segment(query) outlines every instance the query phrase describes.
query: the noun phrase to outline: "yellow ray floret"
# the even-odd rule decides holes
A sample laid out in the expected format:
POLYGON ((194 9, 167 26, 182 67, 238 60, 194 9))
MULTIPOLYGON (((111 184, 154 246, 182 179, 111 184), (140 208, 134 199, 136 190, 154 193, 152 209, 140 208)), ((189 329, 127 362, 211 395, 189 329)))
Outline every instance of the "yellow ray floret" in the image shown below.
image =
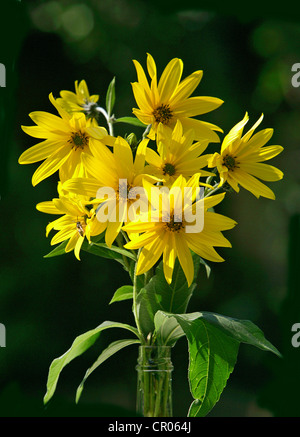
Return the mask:
POLYGON ((194 278, 194 270, 191 250, 206 260, 217 262, 224 260, 216 251, 213 246, 231 247, 230 242, 223 236, 222 231, 233 228, 236 224, 234 220, 208 210, 222 201, 225 193, 198 199, 194 193, 199 184, 199 173, 188 180, 179 175, 169 191, 163 190, 161 201, 157 201, 158 192, 145 180, 145 187, 152 207, 150 211, 139 219, 122 227, 133 239, 123 247, 130 249, 141 249, 137 266, 137 275, 142 274, 148 271, 162 256, 164 273, 167 282, 171 283, 175 260, 178 259, 190 286, 194 278), (193 194, 187 200, 184 195, 185 189, 192 188, 193 194), (135 233, 133 238, 130 233, 135 233))
POLYGON ((82 80, 78 83, 77 79, 75 82, 75 93, 71 91, 65 90, 61 91, 60 94, 61 97, 57 98, 57 102, 69 113, 79 112, 83 112, 90 118, 96 118, 98 114, 96 109, 98 100, 99 100, 99 95, 90 95, 86 81, 82 80))
POLYGON ((80 260, 80 250, 86 237, 89 242, 92 235, 93 236, 99 235, 106 229, 106 223, 100 223, 96 218, 96 205, 89 205, 89 198, 72 194, 68 196, 61 196, 57 198, 37 204, 36 207, 39 211, 49 214, 62 215, 59 218, 49 223, 46 228, 46 235, 47 237, 52 229, 58 231, 53 237, 50 244, 53 245, 69 240, 65 248, 65 252, 69 252, 73 250, 77 259, 80 260))
POLYGON ((201 155, 206 149, 209 141, 205 140, 194 142, 194 130, 189 130, 184 133, 181 122, 178 120, 173 130, 167 127, 163 127, 161 123, 159 124, 156 137, 157 151, 147 147, 146 160, 148 164, 145 169, 148 173, 156 176, 166 185, 172 185, 179 175, 189 178, 194 174, 201 171, 201 176, 209 176, 213 173, 201 169, 207 165, 208 159, 212 154, 201 155))
POLYGON ((79 176, 85 174, 85 169, 82 160, 82 152, 89 154, 95 154, 106 149, 106 145, 112 145, 114 141, 113 137, 109 136, 105 128, 99 126, 92 120, 86 118, 85 114, 81 113, 70 114, 58 104, 51 93, 48 98, 58 111, 59 116, 49 113, 41 111, 32 112, 30 115, 31 119, 37 124, 34 126, 21 126, 24 132, 35 138, 45 139, 32 147, 24 151, 19 158, 19 164, 29 164, 44 161, 37 169, 33 175, 32 182, 34 186, 59 170, 59 175, 61 180, 66 180, 73 176, 79 176))
MULTIPOLYGON (((116 238, 120 231, 123 223, 135 217, 135 213, 139 213, 137 209, 132 208, 133 204, 138 201, 141 208, 145 202, 147 207, 147 198, 143 199, 141 189, 143 189, 142 182, 144 176, 145 158, 146 150, 149 140, 145 139, 141 141, 136 152, 135 159, 129 145, 126 140, 118 136, 111 151, 107 148, 106 154, 101 154, 94 156, 83 154, 83 160, 91 177, 85 177, 73 178, 67 181, 63 185, 64 190, 98 199, 101 204, 98 209, 97 214, 98 220, 103 221, 107 221, 107 227, 105 235, 105 242, 110 247, 116 238)), ((148 179, 152 179, 149 175, 148 179)))
POLYGON ((194 129, 195 139, 199 140, 206 139, 211 142, 218 142, 219 138, 215 131, 222 131, 220 128, 210 123, 195 119, 193 117, 207 113, 219 107, 224 102, 218 98, 203 96, 190 97, 193 92, 199 84, 203 74, 202 70, 196 71, 181 81, 183 69, 183 63, 181 59, 174 58, 167 64, 158 82, 156 65, 152 56, 148 53, 147 58, 147 68, 150 79, 150 84, 139 61, 133 60, 137 74, 137 82, 132 83, 132 87, 134 95, 138 108, 134 108, 133 112, 139 120, 148 125, 152 125, 148 137, 154 140, 159 124, 173 128, 177 120, 181 121, 184 130, 194 129))
POLYGON ((254 134, 255 129, 263 121, 263 114, 247 133, 243 135, 243 130, 245 125, 249 119, 247 112, 243 119, 236 125, 232 129, 225 137, 222 144, 220 153, 216 153, 209 158, 208 163, 208 168, 216 167, 220 176, 220 187, 226 182, 229 183, 236 192, 239 192, 239 184, 258 198, 261 196, 271 199, 275 199, 275 194, 270 188, 257 179, 270 182, 279 180, 283 178, 283 172, 275 167, 261 162, 271 159, 283 151, 283 147, 278 145, 272 146, 265 146, 273 134, 273 129, 265 129, 254 134))

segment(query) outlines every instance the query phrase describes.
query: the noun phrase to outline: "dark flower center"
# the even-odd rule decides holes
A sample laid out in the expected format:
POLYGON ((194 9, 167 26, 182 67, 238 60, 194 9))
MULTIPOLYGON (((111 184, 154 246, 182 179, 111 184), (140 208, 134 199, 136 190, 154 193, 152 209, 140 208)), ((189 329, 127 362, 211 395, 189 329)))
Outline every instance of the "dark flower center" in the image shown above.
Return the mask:
POLYGON ((169 176, 173 176, 175 174, 176 170, 173 164, 167 163, 166 163, 163 168, 163 173, 164 175, 168 174, 169 176))
POLYGON ((227 154, 223 159, 223 165, 224 165, 229 169, 227 170, 232 170, 237 167, 236 158, 237 157, 232 157, 231 155, 227 154))
POLYGON ((173 116, 173 114, 171 110, 169 105, 162 104, 162 105, 157 108, 153 111, 153 115, 157 123, 161 122, 163 124, 167 125, 169 121, 173 116))
POLYGON ((169 221, 165 223, 166 226, 169 231, 174 232, 178 232, 185 227, 182 221, 175 221, 175 217, 173 216, 172 216, 169 221))
POLYGON ((70 142, 72 144, 72 148, 76 147, 75 148, 76 151, 79 148, 84 149, 84 148, 88 143, 88 137, 85 133, 79 132, 72 132, 71 138, 67 141, 70 142))

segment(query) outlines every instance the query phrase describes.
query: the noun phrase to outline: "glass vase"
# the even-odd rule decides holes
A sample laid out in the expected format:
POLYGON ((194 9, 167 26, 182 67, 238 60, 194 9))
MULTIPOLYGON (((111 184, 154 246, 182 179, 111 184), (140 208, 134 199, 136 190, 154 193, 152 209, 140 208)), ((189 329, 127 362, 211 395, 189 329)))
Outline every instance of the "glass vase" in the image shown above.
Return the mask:
POLYGON ((172 377, 173 365, 171 361, 171 347, 167 346, 139 346, 138 363, 136 367, 137 373, 137 405, 136 407, 137 413, 145 417, 172 417, 172 377))

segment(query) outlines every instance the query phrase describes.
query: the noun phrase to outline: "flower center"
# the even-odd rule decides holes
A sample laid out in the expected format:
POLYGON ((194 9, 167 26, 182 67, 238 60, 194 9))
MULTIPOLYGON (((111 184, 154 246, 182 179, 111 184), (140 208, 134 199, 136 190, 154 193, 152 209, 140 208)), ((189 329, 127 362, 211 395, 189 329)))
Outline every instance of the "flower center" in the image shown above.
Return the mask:
POLYGON ((223 165, 224 165, 229 169, 227 170, 232 170, 237 167, 237 164, 234 156, 233 158, 232 156, 227 154, 223 159, 223 165))
POLYGON ((173 116, 173 114, 171 110, 169 105, 162 104, 162 105, 157 108, 153 111, 153 115, 157 123, 161 122, 163 124, 167 125, 169 121, 173 116))
POLYGON ((98 103, 90 102, 86 99, 85 98, 85 102, 83 105, 84 112, 88 119, 89 118, 93 118, 98 119, 99 113, 99 112, 97 109, 98 105, 96 104, 98 103))
POLYGON ((173 215, 168 222, 165 223, 165 225, 168 231, 174 232, 178 232, 184 228, 184 225, 181 219, 181 221, 174 220, 177 218, 173 215))
POLYGON ((84 148, 88 143, 88 137, 85 133, 79 132, 72 132, 71 138, 67 141, 72 144, 72 148, 75 148, 76 151, 79 148, 84 149, 84 148))
POLYGON ((125 182, 119 182, 119 185, 117 190, 116 191, 116 199, 119 201, 127 201, 129 192, 131 190, 132 186, 125 182))
POLYGON ((173 164, 169 163, 166 163, 163 168, 163 173, 164 175, 168 174, 169 176, 173 176, 175 174, 176 170, 173 164))

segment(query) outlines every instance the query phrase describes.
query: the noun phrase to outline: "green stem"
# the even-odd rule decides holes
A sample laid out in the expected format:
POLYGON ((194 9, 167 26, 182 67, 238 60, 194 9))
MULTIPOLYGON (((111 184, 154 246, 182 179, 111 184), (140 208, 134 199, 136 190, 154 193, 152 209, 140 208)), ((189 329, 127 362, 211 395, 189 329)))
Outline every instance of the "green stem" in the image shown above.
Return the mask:
POLYGON ((205 198, 210 196, 216 192, 220 189, 222 188, 219 184, 218 182, 213 188, 214 189, 209 189, 211 190, 206 193, 205 194, 205 198))
MULTIPOLYGON (((124 243, 123 245, 122 235, 120 234, 119 233, 116 239, 116 243, 117 242, 119 248, 123 249, 124 243)), ((128 272, 130 268, 130 267, 128 259, 125 255, 122 255, 123 260, 126 268, 127 270, 128 272)))
POLYGON ((133 312, 135 320, 136 326, 142 338, 144 338, 142 332, 140 325, 138 316, 137 311, 137 296, 138 292, 137 281, 137 274, 136 276, 137 265, 141 249, 139 249, 136 262, 135 262, 133 278, 133 312))
POLYGON ((144 140, 147 136, 150 130, 151 126, 151 124, 149 124, 146 128, 142 135, 142 137, 144 140))

